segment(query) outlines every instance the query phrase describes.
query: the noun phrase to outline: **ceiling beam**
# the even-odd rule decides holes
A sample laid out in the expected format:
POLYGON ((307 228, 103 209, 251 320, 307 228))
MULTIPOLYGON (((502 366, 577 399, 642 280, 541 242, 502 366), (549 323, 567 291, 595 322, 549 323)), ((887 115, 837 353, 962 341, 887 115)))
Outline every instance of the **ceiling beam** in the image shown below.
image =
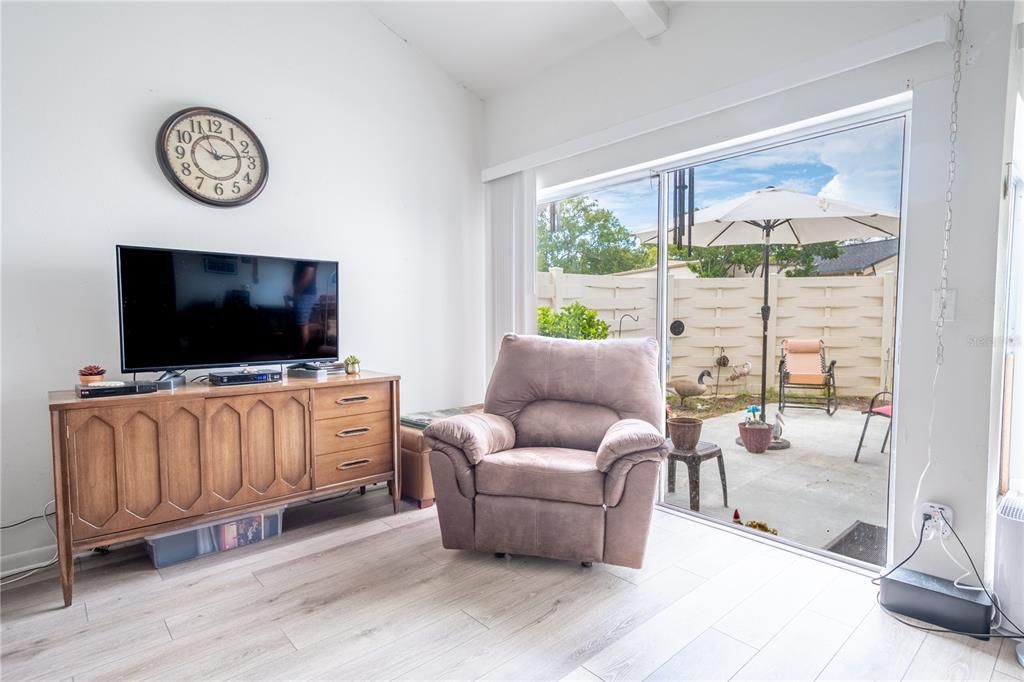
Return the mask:
POLYGON ((660 0, 613 0, 616 6, 644 39, 650 39, 664 32, 668 27, 669 10, 667 4, 660 0))

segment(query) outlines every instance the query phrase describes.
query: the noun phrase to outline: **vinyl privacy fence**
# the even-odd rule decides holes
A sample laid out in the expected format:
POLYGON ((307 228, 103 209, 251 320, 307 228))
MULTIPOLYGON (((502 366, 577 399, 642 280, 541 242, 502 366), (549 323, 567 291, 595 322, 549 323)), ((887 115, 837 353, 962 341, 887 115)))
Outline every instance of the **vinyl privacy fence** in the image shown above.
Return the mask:
MULTIPOLYGON (((769 325, 768 386, 777 386, 780 343, 785 338, 823 338, 826 344, 828 360, 837 360, 836 372, 839 395, 868 396, 892 385, 895 325, 896 274, 886 273, 876 276, 794 278, 770 274, 769 301, 773 311, 769 325)), ((696 378, 702 369, 716 370, 715 359, 723 352, 734 367, 750 361, 752 370, 748 376, 729 382, 731 368, 722 368, 720 377, 722 393, 759 392, 761 337, 760 309, 763 293, 762 278, 679 278, 669 275, 669 319, 685 322, 684 334, 671 338, 671 378, 696 378)), ((577 301, 594 310, 611 326, 611 336, 633 337, 656 336, 656 279, 652 272, 635 275, 575 275, 553 270, 537 273, 538 305, 557 309, 577 301), (639 323, 624 315, 638 316, 639 323)))

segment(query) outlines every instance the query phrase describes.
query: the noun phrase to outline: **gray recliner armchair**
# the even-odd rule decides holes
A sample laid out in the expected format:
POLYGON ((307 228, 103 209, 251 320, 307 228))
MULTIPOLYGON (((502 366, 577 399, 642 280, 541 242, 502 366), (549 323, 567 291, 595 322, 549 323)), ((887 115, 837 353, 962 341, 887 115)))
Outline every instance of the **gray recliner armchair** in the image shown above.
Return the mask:
POLYGON ((670 449, 663 434, 664 409, 658 370, 658 345, 654 339, 584 341, 506 334, 487 390, 483 414, 460 415, 433 423, 425 431, 444 547, 606 563, 636 568, 642 566, 656 491, 659 465, 670 449))

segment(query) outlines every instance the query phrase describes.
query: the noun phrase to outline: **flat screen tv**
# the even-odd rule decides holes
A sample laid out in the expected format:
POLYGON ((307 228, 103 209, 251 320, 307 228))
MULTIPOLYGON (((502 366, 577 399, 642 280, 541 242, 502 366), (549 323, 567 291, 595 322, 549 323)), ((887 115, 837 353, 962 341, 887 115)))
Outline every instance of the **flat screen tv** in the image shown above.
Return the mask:
POLYGON ((334 261, 123 246, 117 248, 122 373, 338 360, 338 263, 334 261))

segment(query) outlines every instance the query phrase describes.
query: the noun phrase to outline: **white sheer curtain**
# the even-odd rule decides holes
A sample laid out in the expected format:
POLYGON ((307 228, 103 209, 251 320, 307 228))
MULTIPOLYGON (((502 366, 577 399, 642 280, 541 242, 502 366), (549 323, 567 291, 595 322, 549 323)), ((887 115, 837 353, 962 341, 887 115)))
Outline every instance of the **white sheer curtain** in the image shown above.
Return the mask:
POLYGON ((536 322, 535 261, 536 195, 536 179, 533 171, 523 171, 486 183, 487 323, 487 361, 488 373, 493 364, 503 335, 510 332, 534 334, 536 322))

